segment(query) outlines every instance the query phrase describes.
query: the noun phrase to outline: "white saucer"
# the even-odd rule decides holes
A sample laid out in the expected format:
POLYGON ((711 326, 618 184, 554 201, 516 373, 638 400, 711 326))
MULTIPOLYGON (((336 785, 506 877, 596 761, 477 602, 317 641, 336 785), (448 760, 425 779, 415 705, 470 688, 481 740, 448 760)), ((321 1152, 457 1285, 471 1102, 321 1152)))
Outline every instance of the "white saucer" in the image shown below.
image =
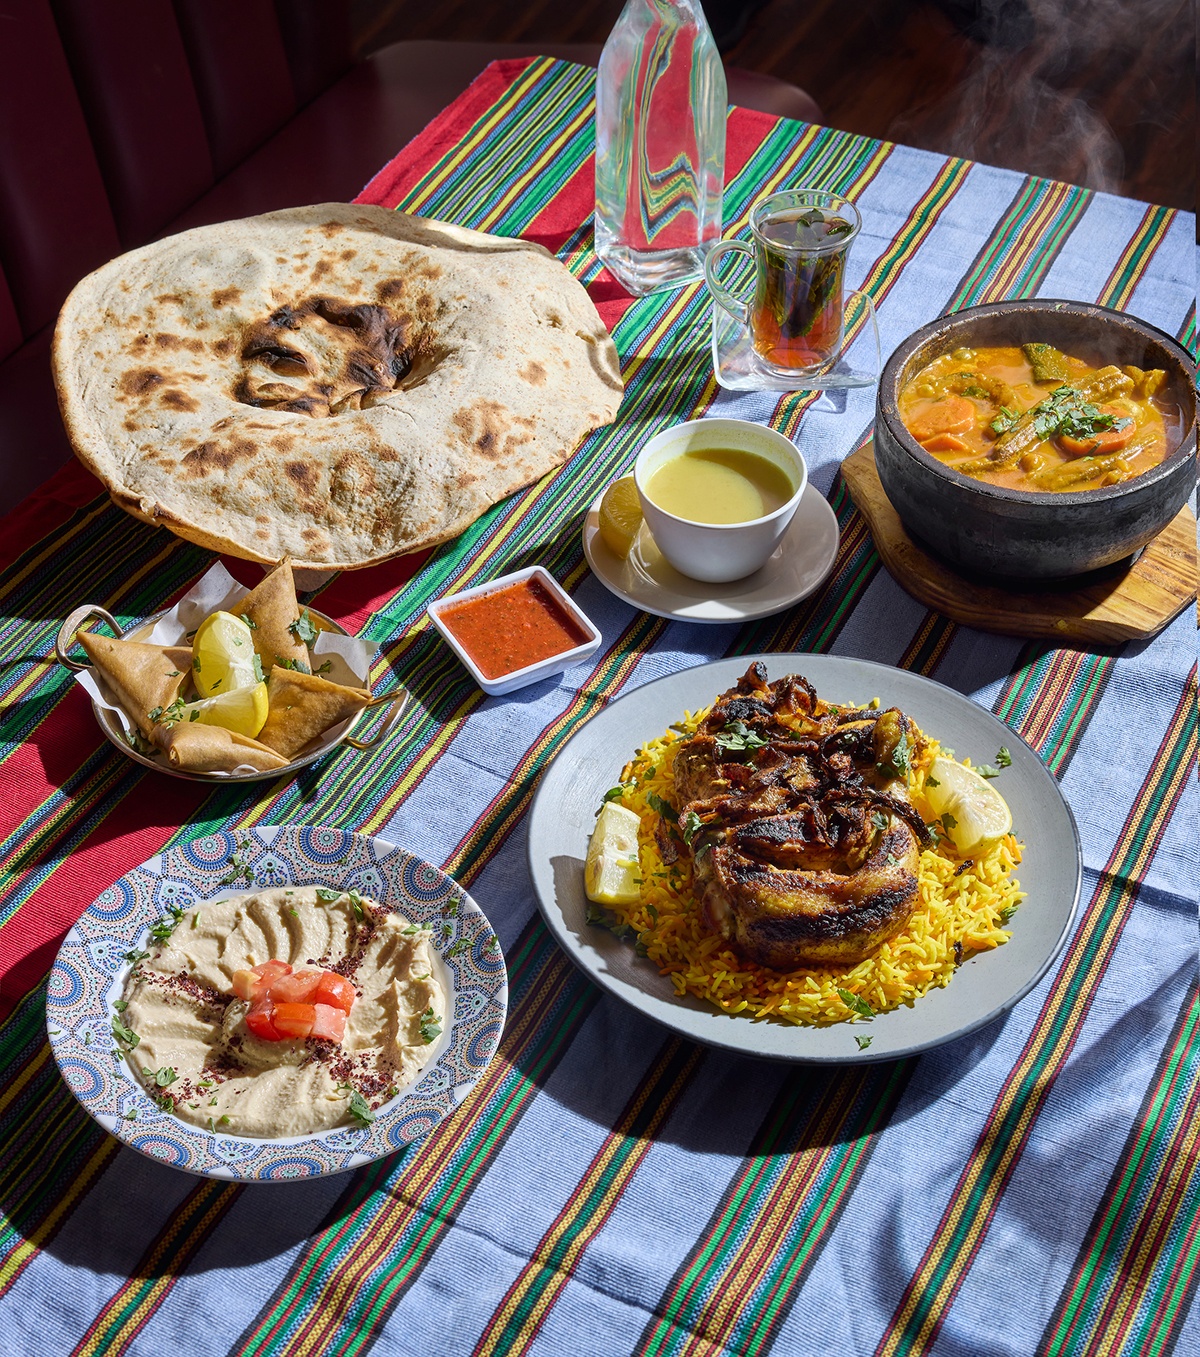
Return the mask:
POLYGON ((650 614, 692 622, 714 624, 751 621, 777 613, 812 593, 828 576, 836 557, 840 533, 835 515, 822 495, 810 484, 778 549, 761 569, 741 580, 720 584, 698 582, 679 573, 663 559, 644 523, 626 560, 618 559, 600 537, 598 522, 599 499, 589 508, 581 536, 585 555, 594 574, 614 595, 650 614))

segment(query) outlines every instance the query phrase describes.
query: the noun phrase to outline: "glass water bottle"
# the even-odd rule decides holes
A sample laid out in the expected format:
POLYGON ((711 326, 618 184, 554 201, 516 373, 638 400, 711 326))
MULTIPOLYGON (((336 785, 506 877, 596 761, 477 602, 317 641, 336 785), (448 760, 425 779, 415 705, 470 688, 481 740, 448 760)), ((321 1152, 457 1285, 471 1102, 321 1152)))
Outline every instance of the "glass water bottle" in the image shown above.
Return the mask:
POLYGON ((727 90, 723 67, 699 0, 628 0, 602 52, 596 87, 596 248, 601 260, 630 293, 641 295, 703 276, 704 254, 721 236, 727 90))

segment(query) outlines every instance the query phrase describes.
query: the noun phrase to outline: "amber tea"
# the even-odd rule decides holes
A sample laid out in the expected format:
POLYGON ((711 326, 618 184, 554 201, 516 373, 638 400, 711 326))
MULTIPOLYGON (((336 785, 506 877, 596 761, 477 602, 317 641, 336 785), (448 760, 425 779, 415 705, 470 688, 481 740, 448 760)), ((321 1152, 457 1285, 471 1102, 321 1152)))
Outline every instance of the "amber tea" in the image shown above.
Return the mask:
POLYGON ((737 241, 723 242, 710 254, 705 275, 716 300, 739 319, 749 333, 757 359, 774 369, 786 373, 816 370, 834 359, 842 346, 844 325, 845 264, 849 248, 862 223, 855 206, 834 194, 808 190, 778 193, 758 204, 751 214, 752 245, 737 241), (748 305, 733 297, 716 279, 714 266, 720 252, 735 249, 752 256, 755 266, 754 300, 748 305))
POLYGON ((755 351, 767 362, 788 369, 806 369, 831 359, 842 345, 845 251, 829 247, 852 233, 852 223, 833 213, 814 208, 803 211, 793 210, 777 214, 760 223, 757 233, 763 241, 750 324, 755 351))

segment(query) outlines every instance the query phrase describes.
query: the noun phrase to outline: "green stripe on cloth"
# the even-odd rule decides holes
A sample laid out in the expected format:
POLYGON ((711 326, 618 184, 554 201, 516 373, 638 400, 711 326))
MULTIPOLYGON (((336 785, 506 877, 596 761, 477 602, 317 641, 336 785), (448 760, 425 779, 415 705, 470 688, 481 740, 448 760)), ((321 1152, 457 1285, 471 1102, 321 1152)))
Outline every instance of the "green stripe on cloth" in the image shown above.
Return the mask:
POLYGON ((1107 1187, 1093 1217, 1069 1279, 1038 1344, 1039 1357, 1149 1357, 1174 1350, 1188 1299, 1195 1291, 1200 1243, 1200 1078, 1196 1067, 1200 1049, 1200 994, 1191 986, 1107 1187))
POLYGON ((1137 799, 1124 824, 1021 1056, 1010 1074, 952 1194, 931 1241, 902 1296, 873 1357, 907 1357, 930 1352, 962 1280, 974 1261, 1000 1198, 1053 1083, 1076 1038, 1138 892, 1139 876, 1177 806, 1195 755, 1194 691, 1189 692, 1177 707, 1137 799))

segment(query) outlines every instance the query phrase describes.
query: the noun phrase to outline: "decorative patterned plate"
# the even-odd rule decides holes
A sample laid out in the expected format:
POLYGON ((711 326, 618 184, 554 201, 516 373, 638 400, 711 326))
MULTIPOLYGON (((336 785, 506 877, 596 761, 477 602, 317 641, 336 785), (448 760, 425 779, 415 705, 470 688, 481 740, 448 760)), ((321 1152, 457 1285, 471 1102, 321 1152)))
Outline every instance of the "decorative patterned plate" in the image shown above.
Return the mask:
POLYGON ((174 846, 136 868, 102 892, 67 935, 49 976, 47 1021, 52 1049, 65 1081, 85 1109, 109 1132, 147 1156, 197 1175, 239 1181, 278 1181, 318 1177, 359 1167, 420 1139, 461 1102, 486 1068, 498 1045, 506 1016, 507 976, 499 943, 485 915, 456 882, 434 866, 385 840, 327 827, 265 826, 249 830, 221 831, 174 846), (120 997, 130 966, 123 954, 141 945, 151 925, 166 916, 168 906, 184 907, 262 888, 303 885, 356 890, 430 927, 449 981, 451 1019, 419 1078, 381 1108, 369 1128, 343 1127, 307 1136, 270 1140, 207 1132, 160 1110, 133 1075, 112 1036, 113 999, 120 997), (443 910, 452 899, 460 902, 453 912, 443 910))

